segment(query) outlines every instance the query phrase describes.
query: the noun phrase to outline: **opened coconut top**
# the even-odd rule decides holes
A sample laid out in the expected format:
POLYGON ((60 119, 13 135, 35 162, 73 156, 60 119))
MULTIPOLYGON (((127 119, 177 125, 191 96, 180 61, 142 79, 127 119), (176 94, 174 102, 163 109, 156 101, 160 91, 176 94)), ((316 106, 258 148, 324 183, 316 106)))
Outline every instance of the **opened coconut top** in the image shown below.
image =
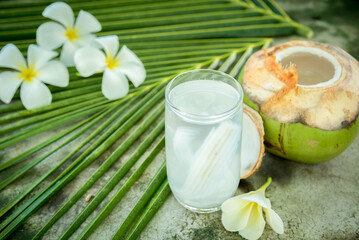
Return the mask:
POLYGON ((242 85, 245 93, 250 100, 259 106, 261 112, 271 119, 285 123, 301 123, 313 127, 325 130, 337 130, 346 127, 354 122, 359 112, 359 62, 341 49, 335 46, 307 41, 292 41, 281 45, 257 52, 251 56, 246 65, 242 85))

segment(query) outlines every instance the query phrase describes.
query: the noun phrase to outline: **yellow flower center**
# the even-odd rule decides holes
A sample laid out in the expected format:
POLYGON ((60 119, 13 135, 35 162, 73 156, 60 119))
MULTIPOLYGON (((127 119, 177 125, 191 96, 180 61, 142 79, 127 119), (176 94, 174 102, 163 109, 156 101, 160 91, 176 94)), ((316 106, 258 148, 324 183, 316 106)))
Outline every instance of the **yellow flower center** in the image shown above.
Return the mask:
POLYGON ((113 58, 110 56, 109 55, 106 59, 106 63, 108 68, 112 70, 117 67, 119 66, 118 59, 119 58, 113 58))
POLYGON ((78 39, 78 31, 74 28, 68 28, 66 32, 65 31, 65 36, 67 37, 70 42, 72 42, 77 39, 78 39))
POLYGON ((27 68, 21 69, 20 74, 20 78, 23 79, 24 79, 24 81, 30 82, 37 76, 37 72, 35 71, 33 67, 29 66, 31 67, 27 68))

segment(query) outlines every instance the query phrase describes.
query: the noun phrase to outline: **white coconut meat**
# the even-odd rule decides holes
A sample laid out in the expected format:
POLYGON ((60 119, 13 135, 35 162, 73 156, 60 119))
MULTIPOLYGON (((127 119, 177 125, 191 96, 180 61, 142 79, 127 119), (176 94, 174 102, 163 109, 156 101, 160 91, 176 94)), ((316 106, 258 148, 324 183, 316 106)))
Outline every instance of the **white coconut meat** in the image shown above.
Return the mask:
POLYGON ((335 46, 307 41, 292 41, 281 45, 257 52, 251 56, 246 65, 243 80, 243 88, 246 95, 260 107, 260 111, 273 120, 284 123, 300 123, 324 130, 336 130, 344 128, 354 122, 359 113, 359 62, 341 49, 335 46))
POLYGON ((262 119, 258 113, 246 105, 244 103, 243 114, 242 132, 241 155, 241 180, 248 177, 258 170, 262 160, 265 148, 263 143, 264 131, 262 119))

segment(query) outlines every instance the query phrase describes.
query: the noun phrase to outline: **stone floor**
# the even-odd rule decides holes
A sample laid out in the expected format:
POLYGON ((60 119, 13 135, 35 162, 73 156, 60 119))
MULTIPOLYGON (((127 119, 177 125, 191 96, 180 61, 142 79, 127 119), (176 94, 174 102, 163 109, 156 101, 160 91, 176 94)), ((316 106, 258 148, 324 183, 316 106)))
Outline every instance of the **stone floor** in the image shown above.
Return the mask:
MULTIPOLYGON (((359 239, 359 190, 358 186, 359 152, 359 137, 343 154, 330 161, 317 165, 307 165, 286 161, 267 153, 258 172, 239 184, 239 192, 247 192, 258 188, 265 182, 267 177, 271 176, 273 181, 267 190, 267 197, 271 199, 272 207, 283 219, 285 231, 283 235, 278 235, 267 225, 261 239, 359 239)), ((172 195, 156 215, 142 235, 140 239, 240 239, 238 233, 231 233, 226 231, 221 224, 221 212, 203 215, 190 212, 182 208, 176 201, 172 195)))
MULTIPOLYGON (((267 153, 258 172, 239 184, 239 192, 247 192, 258 188, 265 182, 267 177, 271 175, 273 182, 267 190, 267 195, 271 200, 273 209, 280 215, 284 222, 285 231, 283 235, 278 235, 267 225, 261 239, 359 239, 359 138, 357 137, 353 144, 342 154, 328 162, 316 165, 307 165, 288 161, 267 153)), ((359 59, 359 1, 328 1, 294 0, 288 1, 278 0, 277 3, 295 20, 313 29, 314 33, 312 40, 336 45, 344 49, 357 59, 359 59)), ((240 239, 239 234, 227 232, 221 224, 221 212, 203 215, 189 212, 182 208, 171 195, 168 200, 160 210, 143 233, 140 239, 240 239)), ((291 40, 305 39, 299 36, 276 38, 274 44, 278 44, 291 40)))

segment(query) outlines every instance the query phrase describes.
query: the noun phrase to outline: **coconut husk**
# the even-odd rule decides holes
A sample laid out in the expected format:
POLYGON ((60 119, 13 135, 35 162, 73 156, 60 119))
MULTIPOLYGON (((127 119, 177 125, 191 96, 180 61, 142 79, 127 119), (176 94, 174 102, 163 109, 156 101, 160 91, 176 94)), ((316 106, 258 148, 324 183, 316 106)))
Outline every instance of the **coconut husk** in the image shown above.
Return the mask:
POLYGON ((245 66, 245 71, 243 79, 243 88, 245 93, 249 99, 258 105, 261 113, 276 121, 286 123, 302 123, 308 126, 325 130, 337 130, 352 124, 356 119, 359 113, 359 62, 341 49, 331 45, 305 41, 293 41, 265 50, 261 50, 252 55, 245 66), (298 78, 296 66, 290 66, 286 69, 276 61, 276 54, 288 48, 298 46, 309 47, 319 49, 328 53, 336 59, 340 65, 341 71, 338 80, 329 84, 316 87, 297 85, 298 78))

